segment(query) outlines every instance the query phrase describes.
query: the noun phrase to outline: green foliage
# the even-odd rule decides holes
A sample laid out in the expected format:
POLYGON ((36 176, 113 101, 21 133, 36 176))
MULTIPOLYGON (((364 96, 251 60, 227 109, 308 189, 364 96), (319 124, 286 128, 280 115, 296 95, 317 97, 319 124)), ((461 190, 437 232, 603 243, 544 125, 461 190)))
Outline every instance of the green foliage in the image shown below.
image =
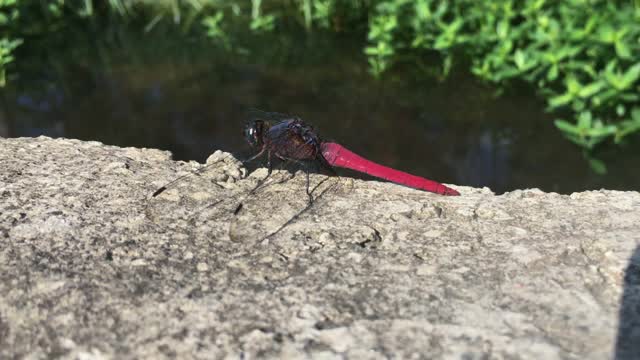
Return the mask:
POLYGON ((16 4, 17 0, 0 0, 0 26, 6 26, 12 21, 16 19, 19 15, 18 8, 17 10, 16 4))
POLYGON ((374 74, 379 75, 388 68, 399 52, 414 49, 436 50, 442 55, 445 75, 456 58, 470 59, 471 71, 480 78, 502 86, 514 79, 527 81, 537 87, 547 101, 550 110, 570 113, 572 120, 557 120, 556 125, 569 140, 588 150, 607 139, 620 143, 627 135, 640 130, 640 11, 640 6, 631 1, 589 0, 497 0, 489 2, 470 0, 386 0, 378 2, 370 21, 369 46, 366 50, 374 74))
POLYGON ((391 60, 395 53, 394 46, 394 32, 398 27, 398 5, 382 3, 378 7, 378 15, 371 18, 369 28, 368 39, 371 44, 364 49, 367 55, 371 70, 374 76, 380 76, 391 64, 391 60))
POLYGON ((262 0, 252 0, 252 12, 251 18, 250 29, 254 31, 269 31, 273 30, 274 26, 275 17, 273 14, 265 15, 262 14, 262 0))
POLYGON ((222 26, 222 21, 224 18, 224 12, 219 11, 212 15, 205 17, 202 23, 206 29, 208 37, 214 40, 220 40, 227 48, 229 42, 226 34, 222 26))
MULTIPOLYGON (((0 89, 6 85, 6 72, 7 66, 15 60, 14 58, 13 51, 22 43, 22 39, 18 38, 11 38, 9 33, 0 34, 0 89)), ((18 18, 20 14, 16 5, 16 0, 0 0, 0 28, 5 28, 18 18)))
POLYGON ((427 51, 440 53, 442 61, 441 74, 446 76, 455 64, 466 66, 478 77, 501 87, 514 80, 525 81, 537 88, 546 101, 549 109, 564 117, 554 123, 569 140, 588 150, 609 139, 619 143, 640 130, 640 0, 498 0, 490 1, 464 0, 235 0, 76 0, 0 0, 0 86, 4 85, 7 66, 13 62, 15 48, 30 35, 48 35, 83 23, 91 29, 114 29, 120 24, 133 24, 145 31, 176 26, 183 33, 208 36, 215 43, 227 49, 246 52, 236 35, 248 29, 252 35, 278 31, 286 27, 309 31, 367 31, 365 50, 371 73, 378 78, 405 54, 420 54, 427 51))
POLYGON ((12 39, 4 38, 0 40, 0 87, 4 87, 6 84, 6 66, 14 61, 14 57, 12 53, 15 48, 22 43, 22 39, 12 39))

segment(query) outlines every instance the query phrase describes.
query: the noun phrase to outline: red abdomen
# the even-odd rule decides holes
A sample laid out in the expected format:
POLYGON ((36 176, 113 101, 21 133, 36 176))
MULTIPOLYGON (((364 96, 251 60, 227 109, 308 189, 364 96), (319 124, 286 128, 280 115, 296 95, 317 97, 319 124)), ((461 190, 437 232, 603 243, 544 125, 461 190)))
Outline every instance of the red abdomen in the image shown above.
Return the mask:
POLYGON ((366 159, 335 143, 321 143, 321 149, 322 155, 330 165, 350 169, 364 173, 396 183, 414 188, 423 190, 443 195, 448 195, 455 196, 460 195, 459 192, 440 183, 381 165, 366 159))

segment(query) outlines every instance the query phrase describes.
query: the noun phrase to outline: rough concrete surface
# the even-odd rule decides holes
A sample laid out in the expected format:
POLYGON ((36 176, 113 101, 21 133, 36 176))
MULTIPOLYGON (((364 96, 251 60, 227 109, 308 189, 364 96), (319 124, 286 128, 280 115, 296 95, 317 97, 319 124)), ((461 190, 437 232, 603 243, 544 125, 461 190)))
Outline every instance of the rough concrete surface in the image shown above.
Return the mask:
MULTIPOLYGON (((463 196, 445 197, 382 182, 331 178, 316 188, 314 205, 306 210, 305 176, 300 171, 287 182, 287 171, 276 172, 265 188, 248 197, 247 193, 265 173, 264 168, 249 174, 229 155, 217 151, 208 161, 216 164, 200 176, 193 176, 156 197, 149 196, 165 182, 202 166, 198 162, 172 162, 169 152, 147 149, 119 148, 94 142, 43 138, 0 139, 0 358, 79 358, 83 359, 172 358, 337 358, 370 359, 397 358, 472 359, 634 359, 640 355, 640 193, 597 190, 567 195, 520 189, 497 197, 490 190, 456 186, 463 196), (293 221, 274 235, 268 236, 293 217, 293 221)), ((311 175, 312 187, 327 177, 311 175)))

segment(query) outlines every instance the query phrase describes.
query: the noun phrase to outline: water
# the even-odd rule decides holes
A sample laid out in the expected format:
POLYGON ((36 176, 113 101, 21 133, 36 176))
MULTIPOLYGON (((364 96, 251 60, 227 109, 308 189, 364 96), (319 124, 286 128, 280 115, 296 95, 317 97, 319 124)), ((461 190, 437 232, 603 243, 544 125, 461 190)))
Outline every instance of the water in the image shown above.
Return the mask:
POLYGON ((409 59, 378 81, 368 75, 360 41, 301 36, 260 38, 245 49, 237 48, 231 53, 218 50, 205 40, 150 34, 146 36, 121 34, 106 39, 79 38, 66 47, 23 47, 19 55, 18 74, 3 91, 0 116, 0 136, 11 137, 42 135, 100 141, 111 145, 160 148, 172 151, 175 159, 202 161, 216 149, 233 152, 242 158, 250 153, 241 134, 245 111, 250 108, 294 114, 313 124, 324 139, 333 140, 372 160, 441 182, 480 187, 487 186, 497 193, 531 187, 563 193, 593 189, 640 190, 639 142, 637 137, 627 146, 604 148, 595 154, 609 167, 607 175, 597 175, 591 170, 580 149, 565 140, 552 124, 553 116, 544 112, 544 104, 525 86, 510 88, 500 97, 494 97, 495 89, 462 72, 456 72, 443 82, 424 75, 432 60, 409 59))

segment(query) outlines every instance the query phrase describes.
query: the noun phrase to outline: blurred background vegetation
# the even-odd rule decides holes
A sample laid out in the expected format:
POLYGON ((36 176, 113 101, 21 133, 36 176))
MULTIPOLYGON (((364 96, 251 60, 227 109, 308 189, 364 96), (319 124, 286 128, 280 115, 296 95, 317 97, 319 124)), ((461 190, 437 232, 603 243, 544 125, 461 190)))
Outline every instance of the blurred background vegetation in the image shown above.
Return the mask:
MULTIPOLYGON (((50 0, 0 0, 0 88, 20 75, 20 48, 38 44, 64 49, 89 34, 101 39, 117 38, 126 46, 122 33, 136 33, 133 37, 142 42, 146 33, 163 34, 169 38, 206 39, 206 47, 186 45, 180 52, 222 52, 247 59, 258 54, 269 59, 269 51, 255 52, 256 39, 266 47, 297 41, 296 33, 330 37, 341 36, 358 39, 363 63, 371 78, 383 79, 397 67, 409 66, 429 77, 445 81, 454 69, 462 69, 490 86, 496 97, 514 87, 525 86, 538 96, 554 119, 555 126, 567 139, 581 148, 592 169, 599 173, 607 171, 604 163, 592 155, 599 144, 623 144, 640 131, 640 0, 350 0, 50 0)), ((306 53, 290 55, 314 57, 320 64, 326 56, 321 49, 305 48, 306 53)), ((97 51, 109 52, 99 45, 97 51)))
POLYGON ((339 32, 348 31, 366 31, 368 40, 364 48, 373 76, 380 76, 395 63, 425 51, 438 52, 442 62, 442 76, 446 76, 454 63, 462 63, 481 79, 498 84, 505 84, 509 81, 526 81, 537 88, 549 107, 566 117, 556 120, 555 125, 574 143, 588 149, 609 138, 619 144, 627 135, 640 130, 640 0, 503 0, 487 1, 465 0, 355 0, 349 1, 327 0, 175 0, 60 0, 44 1, 22 0, 0 0, 2 34, 0 40, 0 86, 4 86, 14 58, 12 54, 23 42, 79 23, 94 28, 108 24, 134 23, 143 31, 149 31, 155 26, 170 24, 179 32, 203 32, 220 45, 230 49, 237 45, 233 34, 243 27, 256 32, 274 31, 295 21, 309 31, 318 28, 339 32))

